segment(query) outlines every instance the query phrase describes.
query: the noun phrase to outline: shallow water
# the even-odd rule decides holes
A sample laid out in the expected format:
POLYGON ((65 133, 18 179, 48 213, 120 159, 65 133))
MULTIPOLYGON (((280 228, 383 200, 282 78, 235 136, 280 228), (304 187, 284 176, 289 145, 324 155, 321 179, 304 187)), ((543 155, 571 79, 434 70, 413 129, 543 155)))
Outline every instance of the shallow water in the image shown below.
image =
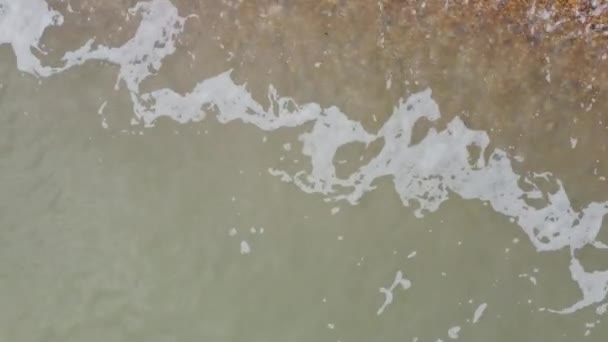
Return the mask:
MULTIPOLYGON (((608 334, 604 321, 608 288, 607 235, 601 219, 608 210, 605 176, 605 116, 604 89, 584 79, 573 81, 558 57, 547 70, 545 58, 528 57, 527 46, 515 36, 511 59, 483 50, 490 40, 510 34, 490 29, 474 36, 434 22, 433 15, 393 28, 381 5, 353 2, 200 2, 157 0, 147 2, 55 1, 0 1, 0 277, 0 338, 9 341, 326 341, 571 341, 575 340, 604 341, 608 334)), ((601 78, 606 66, 598 63, 596 77, 601 78)))

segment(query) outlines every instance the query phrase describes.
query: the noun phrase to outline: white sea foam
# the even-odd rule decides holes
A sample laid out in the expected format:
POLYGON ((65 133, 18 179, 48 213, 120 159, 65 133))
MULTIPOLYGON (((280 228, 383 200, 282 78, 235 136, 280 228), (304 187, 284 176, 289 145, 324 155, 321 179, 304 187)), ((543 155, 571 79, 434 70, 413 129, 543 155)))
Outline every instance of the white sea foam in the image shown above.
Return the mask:
POLYGON ((140 83, 161 68, 163 59, 175 52, 175 42, 186 20, 169 0, 153 0, 139 3, 129 10, 130 16, 140 12, 142 18, 139 27, 132 38, 120 47, 93 46, 93 39, 77 50, 65 54, 62 67, 45 67, 31 50, 38 49, 41 36, 47 27, 62 24, 64 18, 41 0, 0 1, 0 44, 10 44, 16 56, 18 70, 45 77, 82 64, 89 60, 103 60, 119 66, 117 84, 124 82, 133 102, 135 119, 150 126, 163 115, 182 123, 203 120, 208 113, 214 112, 218 121, 223 123, 238 120, 268 131, 313 122, 313 128, 299 137, 303 147, 301 153, 311 160, 311 172, 301 171, 291 174, 283 170, 271 169, 271 173, 309 193, 320 193, 332 201, 344 200, 354 205, 368 192, 374 189, 374 182, 381 177, 391 177, 396 191, 405 206, 414 206, 417 217, 437 210, 444 201, 455 195, 465 199, 479 200, 489 204, 495 211, 512 219, 522 228, 538 251, 551 251, 568 248, 572 254, 569 270, 582 292, 582 299, 570 307, 556 312, 569 313, 604 300, 608 292, 608 271, 586 272, 573 253, 587 244, 601 249, 608 246, 596 240, 604 216, 608 211, 608 202, 592 202, 580 211, 574 209, 561 182, 548 174, 518 175, 513 169, 507 152, 497 149, 488 152, 489 138, 485 132, 468 129, 457 116, 450 122, 445 130, 430 129, 424 138, 416 143, 412 143, 412 129, 419 119, 435 121, 441 117, 438 105, 432 98, 430 88, 398 102, 390 117, 378 132, 367 132, 359 122, 351 120, 336 107, 324 108, 314 103, 299 105, 289 97, 281 97, 271 85, 268 94, 270 106, 265 108, 253 98, 245 86, 236 84, 228 71, 199 82, 189 93, 180 94, 168 88, 140 94, 140 83), (343 179, 336 175, 334 161, 337 150, 341 147, 356 142, 368 144, 380 140, 384 140, 384 147, 372 160, 343 179), (537 181, 539 177, 556 183, 557 190, 551 193, 544 191, 537 181), (473 156, 468 149, 473 147, 480 152, 473 156), (531 204, 532 198, 543 202, 531 204))
POLYGON ((453 326, 455 327, 451 327, 448 331, 448 335, 450 339, 458 339, 461 328, 460 326, 453 326))
POLYGON ((395 276, 393 283, 387 288, 381 287, 379 290, 385 297, 384 301, 380 308, 377 311, 377 315, 381 315, 389 305, 393 302, 394 296, 393 292, 399 285, 404 290, 410 289, 411 285, 411 281, 404 277, 402 271, 398 271, 395 276))
POLYGON ((11 45, 17 61, 17 67, 19 70, 41 76, 49 76, 52 72, 52 68, 46 68, 42 66, 40 61, 31 50, 34 49, 41 51, 39 42, 45 30, 50 26, 61 25, 63 22, 63 16, 58 12, 50 9, 46 2, 39 0, 0 0, 0 45, 7 43, 11 45))
POLYGON ((476 309, 474 313, 472 323, 477 323, 480 319, 485 311, 487 307, 487 303, 481 303, 476 309))
POLYGON ((251 252, 251 248, 248 242, 244 240, 240 242, 240 253, 244 255, 244 254, 248 254, 251 252))

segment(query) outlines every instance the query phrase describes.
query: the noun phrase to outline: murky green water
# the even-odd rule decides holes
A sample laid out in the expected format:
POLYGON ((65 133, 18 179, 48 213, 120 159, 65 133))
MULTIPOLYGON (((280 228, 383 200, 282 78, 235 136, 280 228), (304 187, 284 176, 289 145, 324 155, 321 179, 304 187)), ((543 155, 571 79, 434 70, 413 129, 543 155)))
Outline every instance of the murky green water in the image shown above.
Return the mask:
MULTIPOLYGON (((602 221, 608 198, 602 178, 602 135, 592 130, 602 125, 567 106, 577 93, 558 93, 539 119, 534 106, 548 106, 533 93, 513 94, 511 109, 532 111, 511 121, 502 114, 504 98, 483 91, 494 87, 468 67, 488 60, 486 55, 444 53, 460 49, 441 40, 407 40, 410 50, 387 58, 375 32, 371 38, 361 36, 377 18, 334 14, 323 6, 233 2, 192 4, 159 0, 140 3, 140 15, 120 17, 132 3, 104 3, 50 1, 63 16, 63 26, 47 28, 42 39, 47 57, 30 48, 32 22, 45 22, 46 2, 35 0, 22 1, 4 0, 0 2, 0 28, 16 28, 0 36, 0 70, 0 340, 5 341, 343 341, 604 341, 608 335, 604 319, 608 275, 602 221), (91 37, 116 49, 78 49, 91 37), (45 65, 70 66, 62 72, 31 63, 29 52, 45 65), (326 18, 312 23, 305 13, 322 13, 326 18), (571 118, 578 118, 580 125, 568 130, 571 118), (78 51, 61 61, 66 51, 78 51), (572 313, 554 312, 572 307, 572 313)), ((512 75, 533 92, 544 93, 532 72, 512 75)), ((592 113, 601 116, 606 106, 599 101, 592 113)), ((498 67, 492 73, 497 78, 508 72, 498 67)))

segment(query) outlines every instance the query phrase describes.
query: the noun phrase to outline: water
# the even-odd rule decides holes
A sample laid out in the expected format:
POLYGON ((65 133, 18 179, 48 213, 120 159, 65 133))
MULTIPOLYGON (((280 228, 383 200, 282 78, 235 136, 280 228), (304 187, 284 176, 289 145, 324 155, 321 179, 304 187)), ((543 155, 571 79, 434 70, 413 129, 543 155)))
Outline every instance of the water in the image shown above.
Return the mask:
POLYGON ((280 2, 151 2, 50 1, 53 13, 42 0, 0 1, 0 121, 0 338, 12 341, 450 341, 575 340, 604 341, 608 333, 605 326, 607 266, 603 241, 608 243, 601 219, 606 212, 604 91, 601 87, 606 64, 597 64, 593 73, 576 73, 576 87, 563 59, 550 54, 538 59, 519 36, 491 28, 471 38, 440 14, 416 19, 385 5, 330 2, 288 4, 280 2), (511 38, 512 58, 500 58, 491 43, 511 38))

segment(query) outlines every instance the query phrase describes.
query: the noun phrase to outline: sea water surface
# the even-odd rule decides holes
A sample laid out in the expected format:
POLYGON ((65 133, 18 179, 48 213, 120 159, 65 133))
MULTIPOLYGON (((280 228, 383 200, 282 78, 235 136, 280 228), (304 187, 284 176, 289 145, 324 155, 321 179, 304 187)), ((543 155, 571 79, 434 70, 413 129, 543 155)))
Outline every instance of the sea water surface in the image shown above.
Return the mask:
MULTIPOLYGON (((580 94, 551 82, 550 69, 528 61, 514 69, 510 60, 480 52, 496 32, 460 37, 438 24, 420 38, 409 30, 399 36, 382 15, 383 3, 254 1, 117 1, 0 0, 0 339, 4 341, 342 341, 604 341, 608 336, 604 315, 608 308, 608 236, 603 219, 608 211, 605 162, 607 104, 594 97, 580 103, 580 94)), ((410 21, 404 27, 426 24, 410 21)))

